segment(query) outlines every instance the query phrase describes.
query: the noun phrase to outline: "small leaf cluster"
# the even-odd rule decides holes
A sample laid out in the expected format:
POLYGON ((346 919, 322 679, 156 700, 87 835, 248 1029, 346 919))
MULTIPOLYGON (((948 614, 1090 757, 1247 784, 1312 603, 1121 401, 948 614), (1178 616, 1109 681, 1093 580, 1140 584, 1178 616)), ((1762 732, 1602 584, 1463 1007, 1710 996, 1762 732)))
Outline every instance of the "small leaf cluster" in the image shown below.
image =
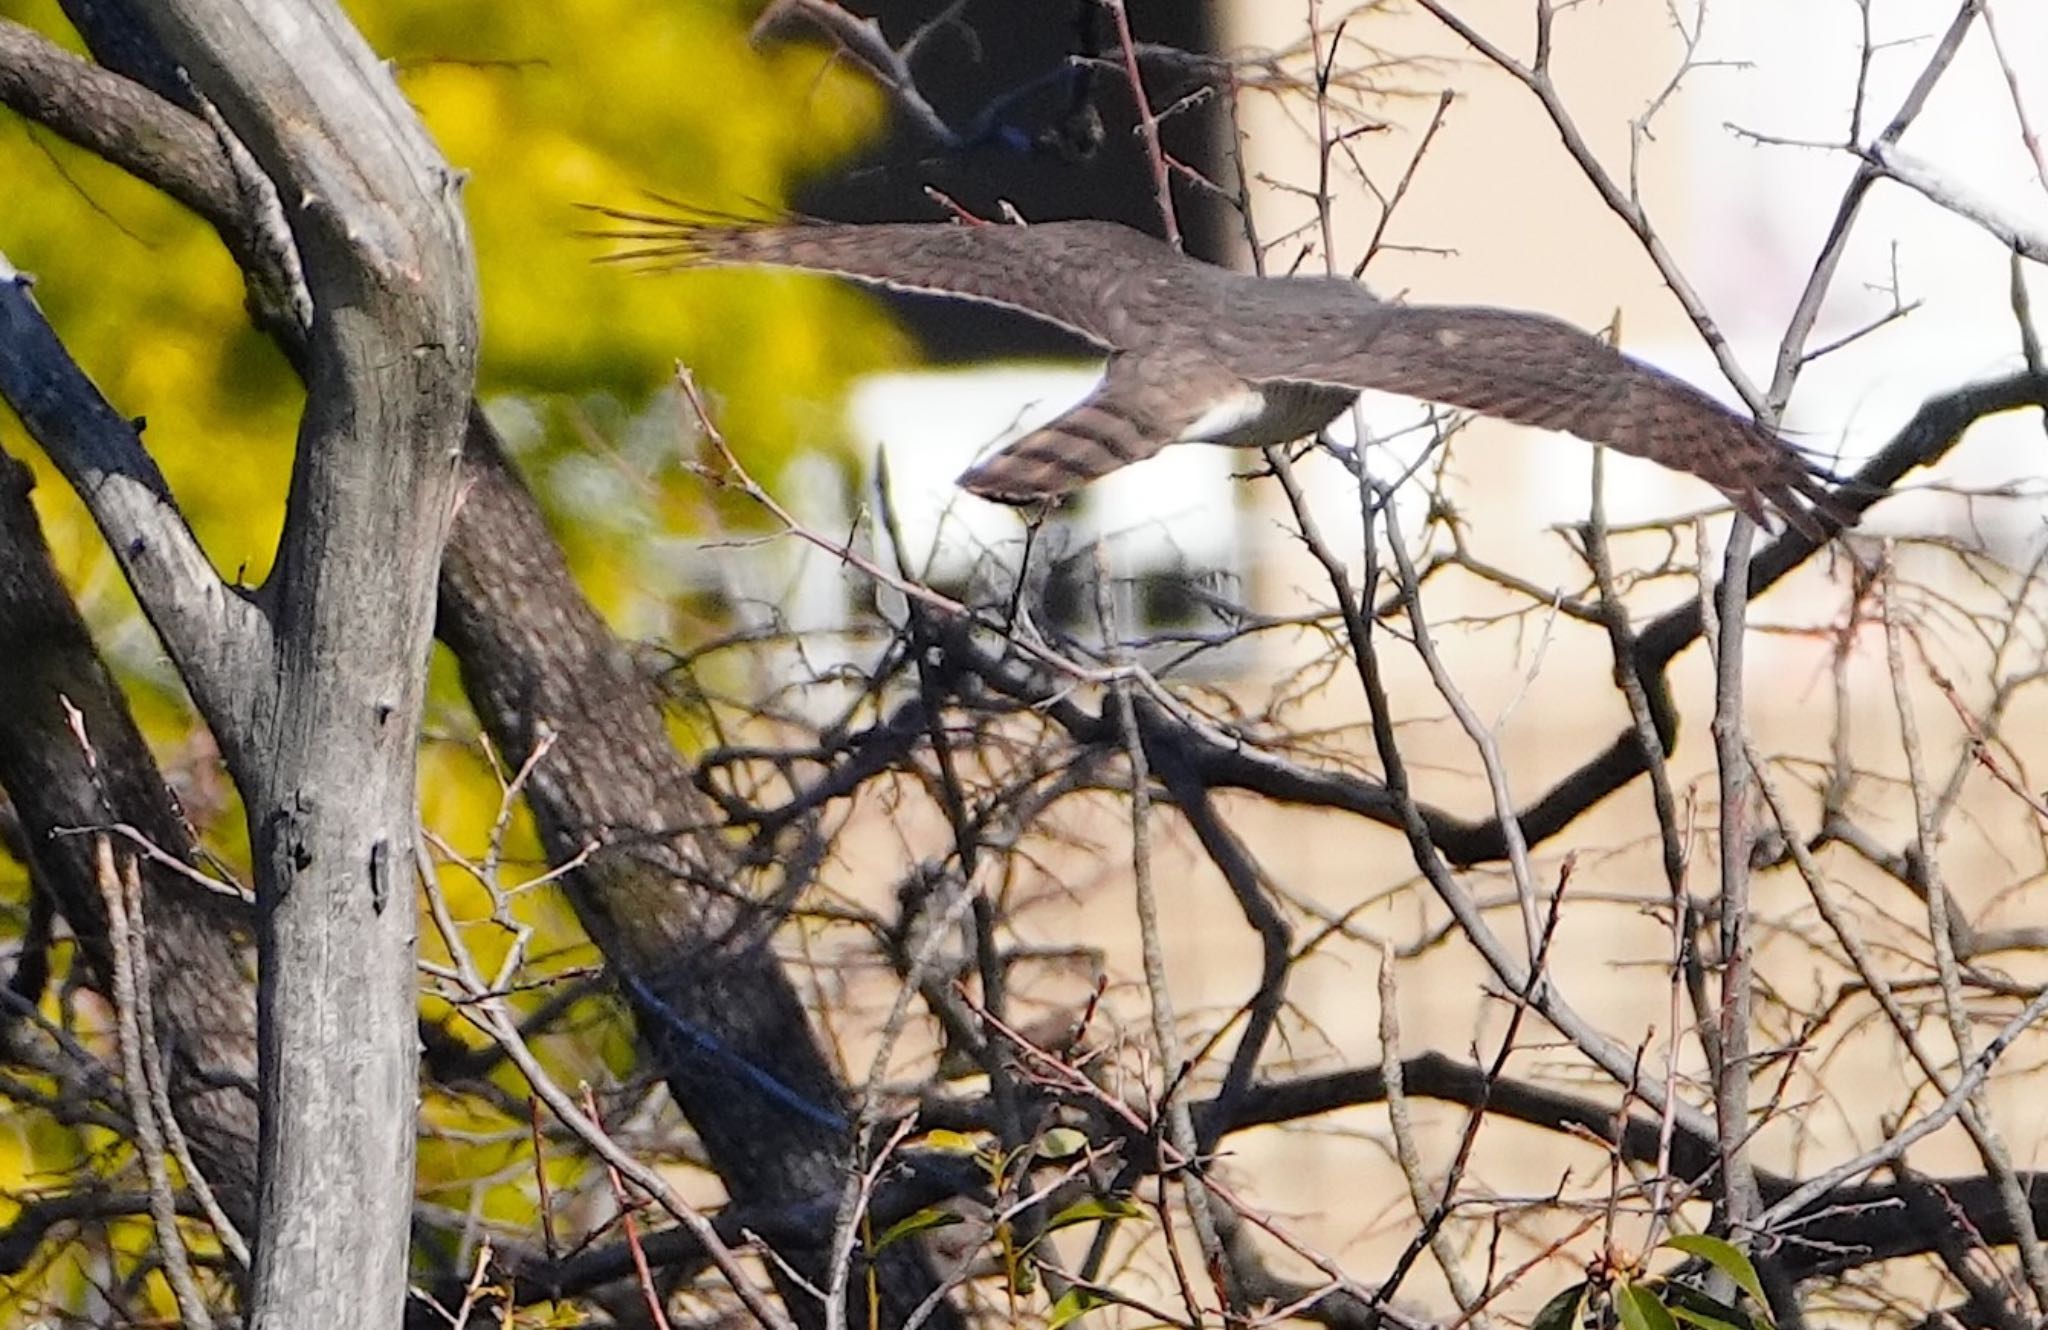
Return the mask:
POLYGON ((1587 1278, 1550 1298, 1531 1323, 1531 1330, 1580 1330, 1588 1326, 1619 1325, 1624 1330, 1678 1330, 1682 1326, 1698 1330, 1772 1330, 1765 1294, 1753 1263, 1741 1249, 1724 1239, 1702 1234, 1675 1235, 1659 1245, 1659 1249, 1680 1252, 1718 1271, 1738 1288, 1751 1309, 1730 1306, 1689 1283, 1603 1260, 1587 1278))

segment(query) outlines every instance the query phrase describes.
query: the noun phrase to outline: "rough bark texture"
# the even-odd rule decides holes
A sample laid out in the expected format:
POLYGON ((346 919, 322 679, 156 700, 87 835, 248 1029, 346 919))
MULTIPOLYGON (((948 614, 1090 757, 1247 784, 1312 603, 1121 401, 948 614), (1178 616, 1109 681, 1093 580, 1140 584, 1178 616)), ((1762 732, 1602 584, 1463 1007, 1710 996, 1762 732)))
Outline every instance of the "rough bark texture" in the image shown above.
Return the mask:
MULTIPOLYGON (((516 760, 529 752, 543 724, 556 735, 554 749, 526 793, 557 863, 597 839, 608 847, 562 883, 587 928, 617 969, 653 1058, 735 1199, 752 1203, 810 1202, 841 1187, 849 1133, 837 1124, 844 1093, 754 915, 700 859, 708 840, 644 834, 702 823, 706 813, 665 730, 657 694, 575 585, 542 516, 480 413, 472 413, 465 449, 466 491, 443 567, 439 629, 460 660, 474 708, 503 751, 516 760)), ((283 285, 263 265, 277 249, 235 185, 212 129, 172 104, 176 89, 157 87, 160 98, 0 22, 0 99, 186 201, 219 230, 250 276, 253 312, 295 364, 305 364, 304 332, 272 301, 283 285)), ((897 1325, 936 1285, 919 1245, 905 1241, 884 1253, 882 1324, 897 1325)), ((116 0, 66 6, 95 52, 122 50, 134 17, 116 0)), ((816 1300, 796 1291, 791 1312, 807 1327, 824 1321, 816 1300)), ((814 1272, 822 1252, 792 1252, 792 1263, 814 1272)), ((932 1324, 944 1330, 958 1319, 944 1306, 932 1324)))
MULTIPOLYGON (((578 590, 540 512, 479 414, 473 417, 465 452, 466 495, 443 564, 438 633, 457 655, 470 702, 511 764, 521 764, 546 730, 553 744, 525 789, 551 862, 561 862, 596 841, 602 848, 564 883, 582 923, 604 952, 635 1012, 641 1036, 736 1203, 769 1204, 813 1199, 843 1186, 849 1136, 842 1087, 812 1035, 800 999, 767 943, 773 923, 721 878, 714 837, 697 831, 712 817, 668 737, 655 688, 578 590)), ((918 1245, 900 1242, 882 1260, 883 1326, 899 1325, 933 1288, 933 1276, 918 1245)), ((784 1257, 822 1286, 825 1231, 815 1250, 784 1249, 784 1257)), ((786 1301, 801 1325, 824 1323, 817 1299, 785 1286, 786 1301)), ((958 1319, 944 1306, 932 1324, 944 1330, 958 1319)))
MULTIPOLYGON (((76 939, 87 983, 101 994, 112 994, 114 964, 107 938, 104 902, 95 885, 92 836, 78 833, 85 828, 125 825, 176 860, 196 861, 196 844, 50 559, 29 495, 28 468, 0 455, 0 642, 6 642, 7 666, 0 670, 0 782, 20 819, 36 889, 50 892, 76 939), (90 760, 71 730, 66 704, 76 708, 93 753, 90 760)), ((163 863, 144 859, 148 960, 158 1043, 167 1057, 173 1110, 228 1217, 245 1230, 253 1220, 257 1131, 252 915, 240 902, 202 888, 163 863)))
POLYGON ((247 804, 260 909, 259 1064, 263 1072, 258 1217, 248 1322, 255 1328, 400 1324, 405 1300, 417 1094, 415 936, 416 763, 436 569, 455 495, 460 431, 475 372, 475 295, 465 236, 448 175, 381 65, 334 7, 194 5, 168 39, 279 186, 314 298, 306 402, 280 560, 264 595, 273 627, 274 707, 260 710, 233 772, 247 804))
POLYGON ((215 576, 135 434, 70 363, 11 270, 0 270, 0 388, 91 509, 219 742, 247 809, 258 893, 260 1122, 255 1247, 248 1320, 252 1326, 398 1324, 405 1296, 417 1075, 413 950, 416 753, 436 572, 454 501, 461 434, 475 377, 475 285, 452 177, 382 65, 336 7, 313 0, 162 0, 145 19, 248 151, 235 178, 263 177, 274 187, 311 304, 303 364, 308 388, 283 536, 270 581, 247 597, 215 576))

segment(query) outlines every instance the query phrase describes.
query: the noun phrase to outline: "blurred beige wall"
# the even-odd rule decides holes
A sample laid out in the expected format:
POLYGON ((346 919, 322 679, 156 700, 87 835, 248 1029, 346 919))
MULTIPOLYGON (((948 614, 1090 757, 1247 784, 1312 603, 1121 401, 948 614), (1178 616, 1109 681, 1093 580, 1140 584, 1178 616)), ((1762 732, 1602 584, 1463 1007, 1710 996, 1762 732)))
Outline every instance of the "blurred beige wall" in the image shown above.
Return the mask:
MULTIPOLYGON (((1339 67, 1368 59, 1368 46, 1410 58, 1371 75, 1383 95, 1352 100, 1332 124, 1387 123, 1348 142, 1374 182, 1390 191, 1416 150, 1443 87, 1456 96, 1386 238, 1394 245, 1365 274, 1382 296, 1540 309, 1592 330, 1620 320, 1622 344, 1721 392, 1695 332, 1637 241, 1588 185, 1531 96, 1417 9, 1356 14, 1339 67)), ((1323 935, 1295 971, 1285 1029, 1267 1053, 1272 1073, 1377 1064, 1381 1046, 1376 982, 1383 942, 1396 950, 1403 1050, 1490 1055, 1508 1008, 1417 875, 1405 841, 1390 829, 1228 797, 1222 803, 1294 919, 1296 946, 1323 935)), ((1906 845, 1913 819, 1881 627, 1849 630, 1848 560, 1824 555, 1756 604, 1747 649, 1747 715, 1754 741, 1812 829, 1818 782, 1835 733, 1864 775, 1853 811, 1884 845, 1906 845)), ((1610 743, 1626 723, 1603 631, 1542 610, 1464 573, 1429 583, 1426 612, 1452 675, 1500 740, 1515 801, 1525 804, 1610 743)), ((1648 785, 1639 779, 1535 852, 1535 873, 1547 887, 1578 856, 1550 968, 1570 1003, 1656 1068, 1673 1056, 1681 1084, 1703 1068, 1685 1010, 1674 1053, 1668 928, 1648 785)), ((1373 1280, 1414 1229, 1382 1109, 1232 1139, 1228 1172, 1297 1233, 1373 1280)), ((1580 595, 1586 572, 1552 525, 1585 514, 1590 451, 1578 442, 1480 422, 1455 439, 1452 486, 1476 556, 1538 586, 1580 595)), ((1146 1040, 1132 908, 1128 812, 1107 799, 1065 811, 1066 844, 1041 846, 1043 873, 1013 885, 1018 935, 1031 942, 1099 946, 1114 978, 1102 1022, 1146 1040)), ((1941 859, 1946 880, 1980 923, 2038 919, 2043 829, 2031 809, 1968 763, 1965 729, 1916 658, 1910 694, 1936 784, 1967 771, 1941 859)), ((1174 997, 1191 1049, 1231 1021, 1258 978, 1258 950, 1233 900, 1175 815, 1160 810, 1152 822, 1174 997)), ((1661 3, 1572 6, 1557 19, 1556 85, 1595 152, 1626 182, 1633 120, 1667 85, 1683 51, 1661 3)), ((1838 1024, 1784 1087, 1786 1110, 1758 1141, 1763 1166, 1807 1171, 1878 1140, 1913 1077, 1894 1044, 1868 1024, 1844 1041, 1838 1024)), ((2024 619, 1998 599, 2012 574, 1931 551, 1902 549, 1898 576, 1932 658, 1975 709, 1987 706, 1997 625, 2024 619)), ((1356 676, 1319 633, 1268 634, 1256 669, 1226 689, 1242 707, 1294 692, 1278 719, 1314 739, 1325 764, 1378 773, 1356 676)), ((1250 93, 1242 107, 1259 227, 1275 267, 1323 262, 1314 211, 1316 119, 1302 98, 1250 93)), ((1563 1138, 1496 1123, 1482 1133, 1465 1192, 1503 1199, 1502 1270, 1540 1251, 1558 1224, 1522 1228, 1511 1201, 1565 1191, 1597 1204, 1608 1182, 1599 1151, 1563 1138)), ((1473 750, 1409 648, 1386 633, 1380 638, 1410 766, 1422 798, 1473 818, 1492 811, 1473 750)), ((1695 169, 1701 123, 1680 94, 1664 107, 1634 175, 1661 237, 1689 270, 1727 262, 1743 248, 1696 225, 1715 179, 1695 169)), ((1795 1007, 1821 1007, 1848 978, 1806 943, 1821 935, 1804 887, 1783 867, 1756 879, 1759 969, 1795 1007)), ((1689 830, 1691 892, 1716 894, 1710 669, 1697 645, 1670 672, 1684 727, 1671 772, 1689 830)), ((1300 545, 1275 483, 1259 480, 1245 528, 1263 609, 1282 612, 1330 604, 1328 582, 1300 545)), ((1899 973, 1923 972, 1925 906, 1906 889, 1834 849, 1823 860, 1846 907, 1899 973)), ((847 880, 891 881, 908 858, 944 853, 944 826, 913 798, 856 840, 847 880)), ((1667 516, 1720 505, 1706 485, 1619 462, 1609 469, 1616 518, 1667 516)), ((1566 1086, 1620 1110, 1621 1092, 1532 1020, 1508 1073, 1566 1086)), ((1329 543, 1357 564, 1356 487, 1327 456, 1300 463, 1329 543)), ((1303 4, 1247 0, 1233 8, 1232 44, 1266 51, 1299 46, 1303 4)), ((1347 165, 1334 172, 1337 266, 1351 269, 1379 218, 1347 165)), ((1454 0, 1457 13, 1523 57, 1534 34, 1528 0, 1454 0)), ((1615 562, 1627 572, 1696 559, 1691 526, 1616 538, 1615 562)), ((2015 768, 2038 771, 2048 756, 2039 690, 2022 690, 2006 723, 2015 768)), ((1019 978, 1017 997, 1055 1007, 1082 1001, 1090 975, 1051 962, 1019 978)), ((1492 868, 1458 874, 1517 950, 1521 935, 1504 872, 1492 868)), ((1637 623, 1698 595, 1684 570, 1630 584, 1637 623)), ((1581 1240, 1500 1308, 1520 1315, 1571 1280, 1593 1240, 1581 1240)), ((1733 307, 1746 282, 1700 270, 1720 320, 1751 338, 1773 312, 1733 307)), ((1466 1119, 1462 1110, 1417 1104, 1429 1166, 1442 1168, 1466 1119)), ((1917 1166, 1971 1170, 1975 1158, 1952 1129, 1914 1153, 1917 1166)), ((2011 1115, 2014 1162, 2035 1167, 2043 1147, 2037 1115, 2011 1115)), ((2006 666, 2043 650, 2037 625, 2020 624, 2006 666)), ((1990 958, 2029 983, 2048 977, 2035 955, 1990 958)), ((1442 1290, 1425 1267, 1403 1293, 1443 1309, 1442 1290)), ((1376 401, 1372 423, 1414 419, 1419 407, 1376 401)), ((2038 1090, 2016 1076, 1992 1092, 2007 1107, 2038 1090)), ((1726 516, 1708 521, 1710 566, 1717 567, 1726 516)), ((1456 1237, 1484 1248, 1485 1209, 1456 1237)), ((1782 1020, 1760 1040, 1798 1038, 1782 1020)), ((1423 514, 1402 508, 1411 538, 1423 514)))

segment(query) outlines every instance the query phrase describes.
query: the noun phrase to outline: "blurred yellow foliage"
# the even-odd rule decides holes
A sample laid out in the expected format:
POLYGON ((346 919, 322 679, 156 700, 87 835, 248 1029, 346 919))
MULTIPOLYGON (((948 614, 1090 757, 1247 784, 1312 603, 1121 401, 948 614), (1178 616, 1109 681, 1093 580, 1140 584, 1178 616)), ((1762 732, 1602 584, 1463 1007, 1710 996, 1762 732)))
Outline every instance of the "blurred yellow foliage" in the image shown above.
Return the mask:
MULTIPOLYGON (((515 398, 538 430, 517 434, 523 464, 551 506, 563 481, 613 467, 628 484, 571 486, 578 500, 556 510, 581 575, 603 609, 640 623, 661 622, 635 599, 667 591, 635 575, 642 537, 686 523, 697 510, 694 485, 672 465, 688 420, 662 411, 636 451, 621 438, 684 362, 715 398, 735 404, 721 424, 759 474, 771 478, 794 452, 842 445, 835 404, 850 377, 903 360, 907 345, 866 300, 829 282, 752 274, 666 279, 593 264, 607 250, 579 205, 646 206, 650 190, 723 211, 773 213, 794 178, 835 161, 877 128, 882 107, 872 89, 815 47, 748 42, 752 4, 715 0, 652 6, 613 0, 539 7, 454 0, 436 4, 359 3, 349 7, 374 47, 388 58, 450 160, 463 172, 483 295, 482 393, 489 402, 515 398)), ((0 175, 10 186, 3 246, 18 266, 40 276, 39 297, 68 344, 120 409, 147 416, 152 447, 201 538, 224 571, 260 581, 277 538, 298 389, 272 349, 245 326, 238 276, 208 231, 174 204, 39 129, 0 115, 0 175)), ((132 614, 78 508, 47 484, 40 493, 60 562, 102 625, 132 614)), ((0 0, 0 12, 73 43, 50 0, 0 0)), ((147 649, 120 662, 145 665, 147 649)))
MULTIPOLYGON (((843 447, 836 403, 852 376, 902 361, 907 344, 873 305, 829 282, 744 273, 673 279, 594 264, 608 247, 584 233, 600 221, 578 205, 646 206, 650 189, 707 208, 766 216, 781 206, 791 180, 829 165, 878 129, 882 108, 872 89, 815 47, 749 44, 747 27, 759 5, 738 0, 580 0, 574 4, 520 5, 481 0, 357 0, 347 6, 466 180, 465 194, 481 280, 484 331, 481 392, 555 521, 586 589, 626 629, 669 622, 650 552, 711 512, 698 481, 677 464, 695 445, 670 392, 675 363, 687 364, 722 412, 725 434, 764 480, 796 454, 843 447)), ((39 280, 37 295, 68 346, 119 409, 148 418, 145 436, 194 528, 222 571, 254 584, 266 574, 282 518, 300 390, 277 353, 247 326, 239 277, 208 229, 169 200, 39 129, 0 111, 0 249, 39 280)), ((0 444, 39 469, 38 504, 59 564, 167 765, 176 767, 193 725, 183 694, 82 509, 1 407, 0 444)), ((438 661, 421 795, 426 824, 462 855, 483 857, 500 810, 500 787, 475 745, 446 660, 438 661)), ((443 1101, 423 1120, 422 1194, 490 1177, 487 1213, 530 1215, 532 1176, 501 1157, 525 1128, 496 1110, 443 1101)), ((547 888, 517 894, 513 910, 547 971, 594 961, 559 895, 547 888)), ((0 1191, 77 1162, 77 1138, 61 1130, 62 1146, 20 1126, 0 1138, 0 1191)), ((624 1069, 631 1056, 624 1024, 604 996, 588 999, 587 1040, 566 1079, 624 1069)), ((502 881, 511 884, 543 871, 530 826, 517 814, 504 827, 502 881)), ((0 13, 79 48, 51 0, 0 0, 0 13)), ((489 915, 489 898, 468 872, 443 870, 455 910, 470 921, 489 915)), ((246 862, 238 810, 219 807, 209 839, 233 861, 246 862)), ((55 1271, 15 1287, 0 1316, 64 1293, 55 1271)), ((511 934, 479 922, 470 937, 486 969, 498 961, 511 934)), ((18 905, 24 887, 10 864, 0 894, 18 905)), ((517 1101, 524 1093, 508 1072, 492 1078, 517 1101)))

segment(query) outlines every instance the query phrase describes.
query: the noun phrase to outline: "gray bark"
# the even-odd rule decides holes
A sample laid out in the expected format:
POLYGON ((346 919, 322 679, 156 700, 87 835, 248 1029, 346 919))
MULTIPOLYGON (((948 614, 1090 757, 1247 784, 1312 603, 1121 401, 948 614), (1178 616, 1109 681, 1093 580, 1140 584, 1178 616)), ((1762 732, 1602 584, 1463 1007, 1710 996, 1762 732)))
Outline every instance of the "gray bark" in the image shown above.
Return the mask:
MULTIPOLYGON (((28 496, 28 468, 0 455, 0 641, 6 644, 7 666, 0 670, 0 781, 19 819, 35 889, 47 893, 72 930, 91 988, 111 996, 114 970, 103 897, 94 884, 93 838, 80 830, 119 824, 146 838, 172 860, 195 863, 197 846, 51 561, 28 496), (90 758, 72 733, 68 702, 92 747, 90 758)), ((172 1108, 202 1171, 231 1220, 245 1232, 253 1222, 257 1133, 252 913, 240 901, 207 890, 156 859, 139 865, 149 895, 147 952, 158 1043, 169 1065, 172 1108)))
MULTIPOLYGON (((716 822, 668 737, 656 691, 576 587, 535 503, 479 415, 468 437, 465 501, 444 561, 438 632, 458 658, 471 704, 510 763, 523 763, 546 726, 554 744, 524 790, 551 862, 563 862, 594 842, 602 848, 565 880, 569 899, 625 991, 643 1043, 737 1204, 786 1205, 837 1194, 852 1140, 841 1086, 810 1029, 800 999, 767 943, 775 922, 737 891, 719 859, 717 837, 686 830, 716 822)), ((906 1241, 887 1248, 877 1262, 882 1326, 902 1325, 936 1284, 921 1245, 906 1241)), ((812 1244, 779 1244, 781 1256, 819 1288, 825 1285, 828 1225, 812 1244)), ((786 1304, 801 1327, 824 1324, 818 1298, 782 1280, 786 1304)), ((956 1309, 943 1302, 927 1324, 945 1330, 960 1325, 956 1309)), ((867 1324, 863 1305, 852 1323, 867 1324)))
MULTIPOLYGON (((575 585, 540 512, 479 412, 466 438, 466 496, 450 540, 440 591, 440 631, 459 659, 474 707, 501 750, 516 761, 529 752, 543 724, 556 734, 555 748, 526 791, 553 860, 560 863, 595 839, 606 847, 563 881, 580 917, 621 977, 647 1047, 735 1200, 751 1204, 803 1204, 837 1192, 849 1137, 836 1123, 844 1092, 811 1032, 793 986, 765 945, 765 924, 705 857, 716 841, 676 831, 648 842, 645 830, 700 825, 711 820, 666 732, 657 694, 575 585)), ((0 99, 171 193, 210 221, 250 276, 253 312, 295 364, 304 365, 303 334, 283 299, 266 229, 236 185, 215 137, 202 122, 129 82, 53 49, 32 35, 0 22, 0 99)), ((884 1324, 900 1323, 935 1283, 918 1243, 898 1243, 881 1261, 884 1324)), ((96 51, 114 40, 123 6, 114 3, 98 23, 74 13, 96 51)), ((818 1300, 787 1288, 799 1323, 822 1324, 818 1300)), ((793 1265, 822 1280, 822 1233, 818 1251, 786 1250, 793 1265)), ((933 1323, 943 1330, 958 1318, 946 1305, 933 1323)))
POLYGON ((87 502, 213 730, 247 807, 258 893, 260 1125, 256 1243, 248 1319, 252 1326, 396 1325, 404 1300, 416 1092, 412 899, 416 752, 436 571, 455 496, 461 433, 475 374, 475 285, 452 177, 378 61, 336 7, 314 0, 167 0, 149 11, 160 37, 275 185, 311 297, 306 401, 281 547, 267 584, 246 595, 214 575, 134 433, 62 356, 12 269, 0 270, 0 389, 87 502))

